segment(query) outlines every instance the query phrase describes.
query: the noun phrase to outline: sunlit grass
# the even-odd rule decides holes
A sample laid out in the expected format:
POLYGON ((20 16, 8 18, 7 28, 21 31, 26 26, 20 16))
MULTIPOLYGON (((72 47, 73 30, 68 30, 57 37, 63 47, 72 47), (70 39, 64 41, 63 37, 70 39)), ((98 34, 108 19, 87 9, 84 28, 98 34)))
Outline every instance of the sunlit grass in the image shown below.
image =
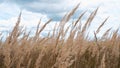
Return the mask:
POLYGON ((20 14, 17 22, 13 29, 5 39, 5 41, 2 41, 1 39, 0 46, 0 68, 120 68, 120 36, 118 33, 118 31, 119 29, 115 31, 110 35, 109 36, 111 28, 107 30, 106 31, 101 38, 99 38, 98 40, 97 35, 104 24, 107 20, 106 18, 94 33, 94 39, 90 40, 89 39, 86 33, 92 22, 92 21, 96 15, 98 9, 92 12, 88 19, 87 19, 85 24, 81 28, 81 19, 84 15, 86 12, 81 13, 77 20, 72 22, 72 25, 69 26, 65 29, 64 30, 65 26, 71 18, 77 9, 79 5, 77 5, 72 11, 65 15, 61 21, 59 22, 58 26, 54 26, 53 33, 51 34, 48 33, 48 35, 44 37, 41 37, 40 35, 43 30, 44 32, 44 28, 52 21, 51 19, 46 22, 42 27, 43 28, 39 28, 41 23, 40 21, 37 27, 36 32, 34 35, 35 36, 30 37, 30 32, 26 32, 24 28, 20 28, 19 26, 21 19, 21 12, 20 14))

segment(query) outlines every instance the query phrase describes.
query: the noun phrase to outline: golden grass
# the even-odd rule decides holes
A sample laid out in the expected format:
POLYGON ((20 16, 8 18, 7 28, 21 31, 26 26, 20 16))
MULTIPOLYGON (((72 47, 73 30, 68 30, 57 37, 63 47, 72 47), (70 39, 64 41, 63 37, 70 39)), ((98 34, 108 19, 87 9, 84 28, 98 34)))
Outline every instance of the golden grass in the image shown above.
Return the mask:
POLYGON ((40 21, 37 27, 37 29, 35 35, 32 37, 30 37, 30 32, 26 32, 24 29, 20 29, 19 24, 20 24, 21 12, 20 14, 17 22, 11 33, 10 32, 8 37, 7 35, 5 42, 1 40, 0 45, 0 68, 120 68, 120 35, 118 34, 118 30, 114 31, 110 36, 109 33, 111 29, 111 28, 107 30, 106 31, 101 38, 99 38, 98 40, 97 35, 104 24, 107 20, 107 19, 100 25, 96 32, 94 32, 95 37, 93 40, 89 40, 85 35, 85 34, 96 14, 98 10, 97 8, 94 12, 93 11, 87 20, 86 21, 85 25, 82 27, 81 26, 81 18, 84 16, 85 12, 84 12, 80 15, 76 21, 73 21, 72 25, 68 26, 67 29, 64 29, 66 24, 67 24, 71 17, 75 12, 79 6, 78 4, 70 13, 66 14, 60 22, 58 28, 57 25, 55 26, 54 27, 52 35, 48 34, 48 36, 42 38, 41 36, 40 38, 40 33, 45 30, 44 29, 51 21, 51 19, 46 22, 42 27, 40 30, 40 27, 39 29, 41 20, 40 21), (70 32, 68 35, 66 34, 69 32, 70 32), (66 37, 67 35, 67 39, 66 37))

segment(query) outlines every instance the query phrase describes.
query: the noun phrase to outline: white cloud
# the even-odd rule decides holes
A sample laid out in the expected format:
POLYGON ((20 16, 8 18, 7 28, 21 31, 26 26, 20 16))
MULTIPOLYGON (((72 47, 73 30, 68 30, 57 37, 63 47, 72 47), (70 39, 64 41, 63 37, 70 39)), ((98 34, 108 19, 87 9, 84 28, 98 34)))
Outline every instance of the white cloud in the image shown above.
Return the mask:
MULTIPOLYGON (((113 29, 114 29, 118 28, 120 24, 119 25, 120 20, 120 16, 119 11, 120 13, 120 6, 119 8, 120 4, 119 5, 120 1, 120 0, 73 0, 75 1, 71 0, 63 0, 65 1, 59 0, 51 0, 53 1, 47 0, 17 0, 19 1, 14 0, 8 1, 10 0, 4 0, 4 2, 0 4, 0 26, 13 26, 14 25, 21 10, 21 9, 23 10, 22 17, 21 25, 24 25, 28 27, 32 27, 36 26, 40 18, 42 17, 42 22, 46 22, 49 18, 53 18, 55 22, 56 21, 57 21, 61 19, 64 15, 66 13, 69 11, 80 2, 81 3, 79 8, 74 17, 78 17, 79 13, 81 13, 83 11, 88 10, 88 13, 86 14, 89 14, 98 7, 100 7, 97 15, 94 21, 93 22, 91 29, 92 31, 99 26, 102 21, 109 16, 110 16, 110 17, 106 23, 104 28, 101 30, 103 31, 102 33, 108 28, 113 27, 113 29)), ((48 30, 46 29, 51 29, 51 24, 52 26, 54 22, 53 22, 45 29, 48 30)), ((2 29, 0 30, 5 30, 5 28, 1 27, 0 28, 2 29)), ((3 1, 1 0, 0 0, 1 3, 3 1)), ((87 18, 86 16, 85 19, 87 18)))

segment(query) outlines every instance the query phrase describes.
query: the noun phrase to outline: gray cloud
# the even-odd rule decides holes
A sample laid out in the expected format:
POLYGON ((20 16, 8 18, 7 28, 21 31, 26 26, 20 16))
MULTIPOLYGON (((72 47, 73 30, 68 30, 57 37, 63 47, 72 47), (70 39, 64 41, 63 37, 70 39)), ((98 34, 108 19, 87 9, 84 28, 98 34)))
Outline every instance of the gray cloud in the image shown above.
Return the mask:
POLYGON ((70 1, 68 0, 63 0, 65 1, 61 0, 5 0, 3 1, 9 3, 13 4, 17 4, 21 9, 25 9, 32 12, 35 12, 44 14, 48 16, 48 18, 52 18, 54 21, 58 21, 59 20, 63 17, 65 13, 69 11, 71 8, 70 9, 71 5, 66 3, 68 2, 66 1, 70 1))

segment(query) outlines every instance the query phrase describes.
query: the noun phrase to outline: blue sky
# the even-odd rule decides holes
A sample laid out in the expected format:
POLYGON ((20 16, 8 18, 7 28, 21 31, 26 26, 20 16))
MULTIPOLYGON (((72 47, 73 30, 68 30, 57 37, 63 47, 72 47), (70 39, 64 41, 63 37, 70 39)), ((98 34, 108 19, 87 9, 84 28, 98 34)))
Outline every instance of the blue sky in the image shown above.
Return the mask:
MULTIPOLYGON (((52 18, 53 20, 53 22, 47 26, 46 30, 52 29, 52 27, 50 27, 54 25, 54 23, 59 22, 62 17, 74 7, 79 3, 81 3, 79 8, 76 13, 73 17, 75 20, 80 14, 80 13, 87 10, 86 16, 88 15, 94 10, 98 7, 100 7, 97 15, 93 22, 92 26, 90 30, 93 30, 97 28, 103 20, 109 16, 109 18, 104 27, 101 31, 101 33, 105 31, 107 29, 111 27, 114 29, 117 29, 120 25, 120 4, 120 0, 0 0, 0 32, 8 31, 14 26, 18 16, 21 10, 22 10, 22 18, 21 25, 23 25, 31 29, 36 26, 40 18, 42 18, 42 22, 44 23, 45 22, 49 19, 52 18)), ((81 20, 84 22, 85 20, 86 19, 81 20)), ((88 17, 84 17, 86 18, 88 17)))

